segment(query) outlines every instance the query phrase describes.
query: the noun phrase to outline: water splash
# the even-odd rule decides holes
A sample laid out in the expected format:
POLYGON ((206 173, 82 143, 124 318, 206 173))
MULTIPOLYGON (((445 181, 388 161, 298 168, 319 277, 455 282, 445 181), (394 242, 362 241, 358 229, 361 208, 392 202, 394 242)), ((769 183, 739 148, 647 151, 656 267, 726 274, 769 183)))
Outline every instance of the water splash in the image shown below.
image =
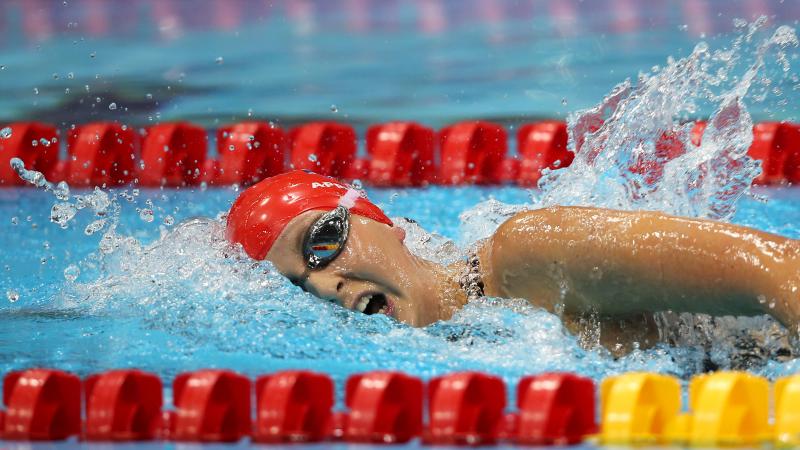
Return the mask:
POLYGON ((711 51, 705 42, 699 43, 688 57, 677 60, 668 60, 666 66, 641 75, 635 87, 629 80, 620 84, 596 107, 570 115, 568 122, 570 135, 569 146, 575 153, 575 159, 570 167, 546 173, 540 181, 541 194, 533 199, 537 206, 562 205, 588 205, 627 210, 656 210, 684 216, 729 219, 735 211, 736 202, 749 192, 752 181, 760 172, 759 163, 745 155, 752 141, 752 122, 744 101, 764 101, 763 92, 750 93, 756 83, 769 85, 789 77, 787 50, 798 46, 798 41, 793 28, 783 25, 762 41, 756 39, 767 21, 763 17, 751 24, 736 23, 740 33, 729 47, 711 51), (693 122, 685 121, 706 103, 715 108, 699 146, 692 142, 693 122), (780 68, 769 76, 763 75, 775 62, 780 68))

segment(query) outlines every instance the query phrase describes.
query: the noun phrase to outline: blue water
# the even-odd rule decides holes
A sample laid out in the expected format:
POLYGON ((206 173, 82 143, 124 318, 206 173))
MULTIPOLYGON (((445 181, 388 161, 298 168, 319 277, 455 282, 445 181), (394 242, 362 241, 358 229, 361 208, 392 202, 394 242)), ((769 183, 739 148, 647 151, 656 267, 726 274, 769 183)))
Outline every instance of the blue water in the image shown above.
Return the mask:
MULTIPOLYGON (((208 228, 190 229, 185 239, 168 234, 183 220, 196 216, 213 217, 226 210, 237 194, 233 189, 182 191, 142 191, 132 204, 122 199, 117 234, 129 241, 105 256, 100 249, 100 233, 86 237, 83 229, 96 217, 83 209, 66 230, 48 221, 52 196, 30 189, 0 190, 0 245, 5 250, 0 256, 0 294, 12 289, 20 294, 13 304, 3 297, 0 307, 4 326, 0 330, 0 371, 33 366, 50 366, 71 370, 83 375, 114 367, 139 367, 169 378, 179 371, 208 367, 230 367, 252 375, 288 368, 304 367, 332 373, 340 382, 351 373, 376 369, 399 369, 426 377, 457 370, 478 369, 500 374, 511 382, 523 374, 553 369, 574 370, 598 379, 619 371, 641 369, 665 371, 686 377, 699 369, 681 365, 680 355, 670 351, 649 350, 616 361, 598 351, 583 351, 560 327, 557 317, 533 309, 474 305, 461 318, 419 330, 400 325, 384 317, 368 317, 323 304, 272 273, 265 277, 224 273, 242 267, 227 261, 213 250, 208 228), (150 200, 155 211, 153 222, 144 221, 136 210, 150 200), (65 280, 65 268, 75 265, 81 272, 75 281, 65 280), (499 344, 509 353, 500 357, 495 351, 499 344), (187 241, 194 245, 194 253, 184 247, 187 241), (176 225, 163 224, 170 215, 176 225)), ((516 188, 438 188, 368 191, 391 217, 405 216, 416 220, 424 227, 464 245, 470 231, 459 227, 459 214, 490 198, 509 203, 528 203, 530 192, 516 188)), ((762 190, 770 201, 744 199, 733 222, 800 238, 800 191, 794 188, 762 190)), ((796 364, 774 364, 758 370, 770 375, 791 372, 796 364)))
MULTIPOLYGON (((285 126, 317 118, 345 121, 361 131, 369 124, 392 119, 415 119, 435 128, 460 119, 484 118, 501 121, 510 128, 538 117, 564 118, 568 112, 596 105, 616 83, 690 53, 701 38, 718 47, 731 41, 732 19, 766 15, 770 26, 798 23, 798 2, 688 0, 674 3, 625 0, 543 2, 417 1, 248 2, 207 0, 191 2, 146 0, 101 4, 87 1, 39 2, 19 0, 0 3, 0 121, 35 119, 53 122, 63 129, 92 120, 115 119, 137 127, 165 120, 189 119, 208 127, 248 118, 274 121, 285 126)), ((558 318, 522 302, 490 299, 472 303, 450 321, 415 330, 385 317, 362 316, 321 302, 294 287, 264 263, 254 268, 249 261, 229 257, 220 217, 239 193, 235 188, 107 191, 112 203, 101 214, 84 207, 64 230, 50 220, 54 195, 31 189, 0 189, 0 372, 34 366, 56 367, 84 375, 112 368, 137 367, 171 379, 177 372, 208 367, 229 367, 252 376, 293 367, 329 372, 340 385, 350 374, 375 369, 398 369, 424 378, 459 370, 480 370, 501 375, 512 388, 520 376, 548 370, 570 370, 598 379, 628 370, 653 370, 687 378, 705 368, 701 349, 660 346, 616 359, 603 350, 585 350, 562 327, 558 318), (100 228, 87 236, 90 223, 100 228)), ((367 189, 369 194, 392 217, 410 217, 435 236, 411 229, 409 242, 415 251, 438 258, 459 257, 468 244, 489 233, 514 205, 535 205, 539 194, 513 187, 431 188, 423 189, 367 189)), ((800 239, 800 187, 760 189, 738 201, 732 222, 800 239)), ((754 120, 795 120, 800 102, 797 77, 767 74, 771 82, 753 88, 779 92, 764 101, 746 101, 754 120)), ((800 370, 798 359, 754 365, 750 370, 772 378, 800 370)), ((712 104, 700 103, 692 115, 678 118, 706 117, 715 110, 712 104)), ((724 350, 715 361, 725 368, 724 350)))
MULTIPOLYGON (((686 57, 701 38, 714 43, 727 41, 736 17, 750 21, 764 14, 772 24, 794 24, 800 17, 800 6, 796 1, 758 0, 652 2, 644 0, 545 1, 541 0, 430 0, 411 2, 392 0, 271 1, 219 0, 135 0, 113 3, 73 0, 50 2, 9 0, 0 5, 0 122, 31 118, 67 125, 100 119, 116 119, 139 125, 162 120, 189 119, 207 126, 253 117, 288 125, 312 118, 343 120, 361 127, 369 123, 397 119, 418 120, 436 127, 461 119, 492 118, 514 125, 538 117, 565 117, 568 112, 594 105, 614 84, 665 63, 667 57, 686 57)), ((754 105, 751 110, 756 120, 796 118, 800 94, 789 81, 772 86, 783 89, 787 105, 754 105)), ((694 116, 707 117, 711 110, 701 109, 694 116)))

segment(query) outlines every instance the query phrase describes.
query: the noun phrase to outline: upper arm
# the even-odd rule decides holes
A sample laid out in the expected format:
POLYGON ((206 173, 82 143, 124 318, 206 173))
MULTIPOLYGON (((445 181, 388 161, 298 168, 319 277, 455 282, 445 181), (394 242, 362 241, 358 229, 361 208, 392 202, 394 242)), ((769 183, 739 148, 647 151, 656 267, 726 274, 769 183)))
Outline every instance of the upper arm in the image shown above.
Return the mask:
POLYGON ((518 214, 501 225, 484 252, 487 263, 487 295, 525 298, 552 311, 560 307, 576 311, 589 309, 608 316, 666 310, 720 314, 754 314, 762 310, 755 297, 760 294, 770 296, 779 281, 774 278, 777 268, 764 269, 779 262, 759 249, 775 237, 742 227, 713 221, 675 217, 656 212, 631 212, 579 207, 552 207, 518 214))

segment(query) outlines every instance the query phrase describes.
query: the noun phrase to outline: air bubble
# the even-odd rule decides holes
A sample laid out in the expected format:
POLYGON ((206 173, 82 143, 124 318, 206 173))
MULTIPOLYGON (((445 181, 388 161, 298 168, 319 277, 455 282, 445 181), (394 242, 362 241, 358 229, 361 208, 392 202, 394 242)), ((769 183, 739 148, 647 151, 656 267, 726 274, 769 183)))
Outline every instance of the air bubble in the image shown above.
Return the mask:
POLYGON ((73 282, 77 279, 80 274, 80 270, 77 266, 73 264, 64 269, 63 275, 65 279, 69 282, 73 282))

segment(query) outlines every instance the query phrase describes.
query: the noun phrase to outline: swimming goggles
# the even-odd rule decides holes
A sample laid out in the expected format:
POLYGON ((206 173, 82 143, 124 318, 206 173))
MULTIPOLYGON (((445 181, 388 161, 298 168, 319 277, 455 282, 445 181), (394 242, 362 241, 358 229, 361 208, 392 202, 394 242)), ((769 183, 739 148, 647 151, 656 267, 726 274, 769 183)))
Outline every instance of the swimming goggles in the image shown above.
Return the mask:
POLYGON ((343 249, 349 234, 349 218, 350 214, 347 208, 339 205, 337 208, 321 216, 309 229, 303 243, 303 257, 309 270, 323 268, 337 257, 343 249))

